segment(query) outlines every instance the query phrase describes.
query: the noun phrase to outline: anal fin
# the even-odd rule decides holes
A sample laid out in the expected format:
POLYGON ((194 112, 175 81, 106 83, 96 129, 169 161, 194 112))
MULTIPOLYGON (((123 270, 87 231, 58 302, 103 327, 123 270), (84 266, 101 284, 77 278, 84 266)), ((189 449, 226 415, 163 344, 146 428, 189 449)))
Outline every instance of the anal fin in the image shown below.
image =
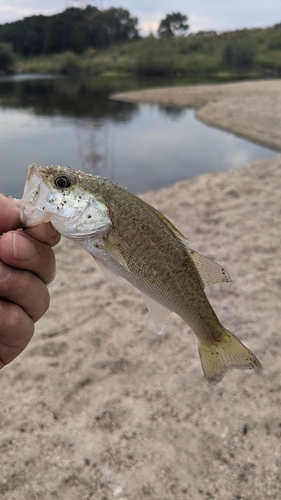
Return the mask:
POLYGON ((143 293, 142 294, 145 301, 151 317, 154 323, 157 334, 161 334, 170 315, 171 311, 170 311, 165 307, 160 304, 143 293))

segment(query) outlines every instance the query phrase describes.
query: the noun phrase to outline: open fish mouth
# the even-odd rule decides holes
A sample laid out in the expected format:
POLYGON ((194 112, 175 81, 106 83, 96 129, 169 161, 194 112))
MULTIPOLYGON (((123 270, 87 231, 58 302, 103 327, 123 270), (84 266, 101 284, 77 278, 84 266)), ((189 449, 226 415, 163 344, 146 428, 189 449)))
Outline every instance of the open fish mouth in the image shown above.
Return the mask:
MULTIPOLYGON (((34 174, 24 189, 24 195, 21 201, 21 214, 20 216, 24 226, 28 224, 28 227, 34 226, 45 222, 45 223, 50 221, 55 228, 62 234, 66 234, 62 227, 65 223, 65 218, 63 214, 60 214, 59 209, 56 210, 53 203, 54 199, 48 187, 40 177, 34 174), (50 205, 52 209, 50 212, 50 205)), ((77 212, 71 216, 68 217, 68 226, 79 226, 79 220, 88 207, 88 202, 77 212)), ((77 232, 72 232, 72 237, 76 239, 82 236, 78 230, 77 232)), ((91 232, 87 234, 83 233, 83 236, 90 236, 91 232)))
POLYGON ((23 225, 27 225, 28 220, 28 226, 34 226, 42 222, 49 222, 51 218, 51 214, 46 212, 46 203, 50 195, 49 189, 44 183, 42 177, 38 173, 33 171, 31 176, 29 171, 26 181, 24 189, 23 197, 21 201, 22 204, 20 217, 23 223, 23 225))
POLYGON ((90 238, 96 236, 110 226, 111 222, 108 217, 108 211, 106 207, 89 195, 85 196, 85 191, 81 190, 77 193, 72 189, 55 189, 53 185, 54 180, 54 176, 42 171, 42 168, 34 164, 28 168, 28 172, 23 194, 23 198, 19 202, 21 212, 20 216, 24 227, 31 227, 44 222, 50 222, 62 235, 76 239, 84 237, 90 238))
POLYGON ((30 170, 32 169, 29 168, 24 188, 23 197, 25 200, 32 204, 34 204, 38 199, 40 192, 41 185, 43 181, 42 176, 34 169, 30 170))

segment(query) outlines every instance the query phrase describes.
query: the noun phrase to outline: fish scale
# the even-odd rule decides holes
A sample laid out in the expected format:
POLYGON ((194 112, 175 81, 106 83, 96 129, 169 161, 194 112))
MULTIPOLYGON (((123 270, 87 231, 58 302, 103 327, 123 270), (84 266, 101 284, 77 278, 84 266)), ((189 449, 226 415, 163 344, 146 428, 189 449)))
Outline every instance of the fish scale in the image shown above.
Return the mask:
POLYGON ((116 246, 124 257, 129 268, 133 272, 135 280, 141 275, 146 285, 143 291, 148 293, 152 296, 158 292, 161 299, 170 310, 177 312, 186 322, 188 317, 189 321, 196 322, 197 315, 204 318, 207 323, 206 330, 210 330, 210 321, 217 322, 217 317, 214 312, 210 313, 210 304, 202 288, 200 276, 184 244, 162 223, 160 225, 156 213, 154 218, 157 223, 157 233, 151 220, 150 207, 145 205, 138 197, 133 198, 125 195, 121 197, 115 195, 110 214, 113 224, 113 228, 108 237, 112 245, 116 246), (188 304, 197 304, 196 313, 187 315, 188 304), (143 247, 146 248, 145 259, 143 255, 143 247), (151 280, 151 272, 152 268, 155 273, 151 280), (143 224, 147 220, 151 223, 143 224), (122 232, 119 228, 126 228, 122 232), (170 284, 167 290, 167 283, 170 284), (197 296, 200 295, 200 302, 197 296), (200 310, 197 308, 200 303, 200 310))

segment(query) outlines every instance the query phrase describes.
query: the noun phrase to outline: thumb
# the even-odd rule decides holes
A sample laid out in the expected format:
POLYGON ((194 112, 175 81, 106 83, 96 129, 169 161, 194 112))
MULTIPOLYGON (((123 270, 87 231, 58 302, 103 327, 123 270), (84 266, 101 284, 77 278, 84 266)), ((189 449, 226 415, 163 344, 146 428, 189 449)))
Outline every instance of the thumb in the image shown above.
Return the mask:
POLYGON ((6 196, 0 193, 0 234, 7 231, 21 227, 20 216, 20 210, 15 199, 6 196))

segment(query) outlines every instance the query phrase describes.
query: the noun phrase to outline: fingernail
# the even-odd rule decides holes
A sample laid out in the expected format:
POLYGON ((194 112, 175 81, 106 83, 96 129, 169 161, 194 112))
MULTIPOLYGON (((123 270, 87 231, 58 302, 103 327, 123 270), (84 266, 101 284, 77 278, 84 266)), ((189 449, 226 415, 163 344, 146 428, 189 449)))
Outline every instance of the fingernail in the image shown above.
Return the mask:
POLYGON ((7 275, 9 271, 9 269, 1 260, 0 263, 0 280, 4 279, 7 275))
POLYGON ((33 243, 25 237, 15 232, 13 234, 13 247, 14 259, 20 261, 27 261, 31 260, 34 256, 35 252, 35 247, 33 243))

